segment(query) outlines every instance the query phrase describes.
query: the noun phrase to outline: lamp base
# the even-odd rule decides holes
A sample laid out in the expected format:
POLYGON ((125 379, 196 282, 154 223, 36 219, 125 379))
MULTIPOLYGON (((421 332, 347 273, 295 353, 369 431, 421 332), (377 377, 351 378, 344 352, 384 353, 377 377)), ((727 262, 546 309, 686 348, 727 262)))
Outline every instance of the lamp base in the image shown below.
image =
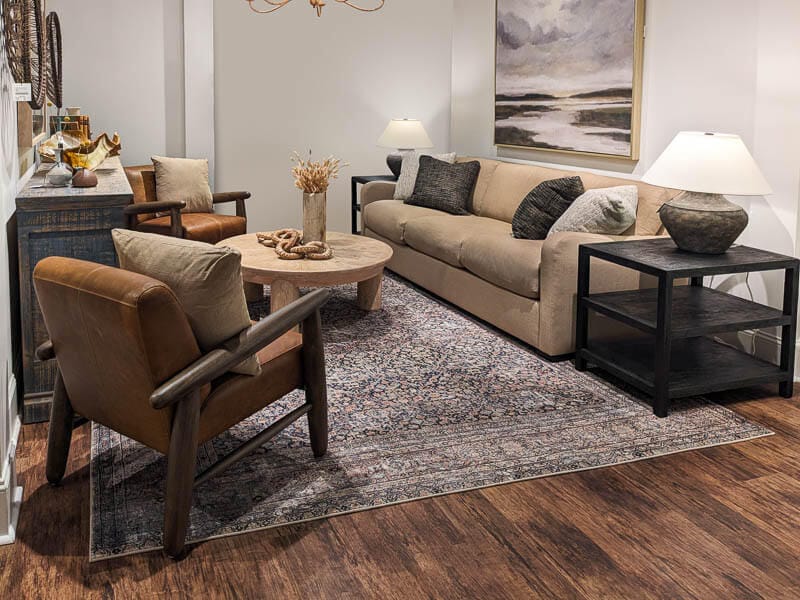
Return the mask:
POLYGON ((401 152, 395 152, 387 155, 386 160, 387 165, 394 176, 399 178, 401 170, 402 164, 403 156, 401 152))
POLYGON ((711 194, 691 192, 684 192, 661 207, 658 212, 662 222, 678 248, 689 252, 705 254, 722 254, 727 251, 747 226, 749 219, 744 209, 718 194, 711 194))

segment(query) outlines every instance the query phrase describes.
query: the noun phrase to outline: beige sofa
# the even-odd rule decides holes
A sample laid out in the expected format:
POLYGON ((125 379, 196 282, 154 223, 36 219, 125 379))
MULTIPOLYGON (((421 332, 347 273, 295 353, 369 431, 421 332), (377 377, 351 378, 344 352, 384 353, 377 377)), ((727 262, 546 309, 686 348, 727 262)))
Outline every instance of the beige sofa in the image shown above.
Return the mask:
MULTIPOLYGON (((537 166, 479 159, 482 167, 474 193, 470 215, 458 216, 427 208, 408 205, 393 199, 394 183, 371 182, 362 189, 363 234, 388 243, 395 251, 389 269, 536 348, 550 357, 558 357, 574 352, 574 333, 578 246, 583 243, 641 239, 665 234, 657 212, 660 206, 680 192, 624 179, 612 178, 584 172, 570 172, 537 166), (543 241, 521 240, 512 237, 510 223, 518 205, 531 189, 544 180, 577 174, 581 176, 586 189, 609 187, 634 183, 640 192, 636 224, 621 236, 578 233, 555 233, 543 241)), ((592 291, 613 291, 653 285, 634 271, 600 262, 592 264, 592 291)))

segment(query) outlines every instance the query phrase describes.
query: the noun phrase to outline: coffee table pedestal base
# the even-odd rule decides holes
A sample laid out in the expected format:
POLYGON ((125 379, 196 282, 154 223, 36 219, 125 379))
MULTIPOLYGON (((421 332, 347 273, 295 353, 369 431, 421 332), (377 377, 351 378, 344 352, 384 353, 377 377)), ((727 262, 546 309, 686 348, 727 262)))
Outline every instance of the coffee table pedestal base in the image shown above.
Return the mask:
POLYGON ((357 292, 357 303, 359 308, 366 311, 378 311, 381 307, 383 273, 372 278, 358 283, 357 292))
POLYGON ((245 297, 247 302, 255 302, 263 299, 264 291, 264 286, 260 284, 248 282, 244 282, 244 289, 245 297))

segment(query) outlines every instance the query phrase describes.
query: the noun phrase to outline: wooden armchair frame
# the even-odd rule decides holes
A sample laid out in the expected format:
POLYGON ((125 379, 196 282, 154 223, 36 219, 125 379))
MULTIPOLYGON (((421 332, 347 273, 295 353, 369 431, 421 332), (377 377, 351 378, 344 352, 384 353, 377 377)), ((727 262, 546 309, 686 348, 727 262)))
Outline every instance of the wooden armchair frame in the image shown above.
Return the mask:
MULTIPOLYGON (((124 215, 128 216, 128 227, 134 231, 138 224, 137 215, 169 211, 170 221, 170 235, 174 237, 183 237, 183 230, 181 216, 181 211, 187 204, 183 201, 154 201, 150 202, 130 204, 123 209, 124 215)), ((247 219, 245 201, 252 196, 249 192, 240 191, 236 192, 221 192, 212 194, 213 205, 236 202, 236 216, 247 219)))
MULTIPOLYGON (((254 451, 303 415, 307 415, 312 451, 317 458, 326 454, 328 438, 327 393, 320 311, 331 292, 321 288, 305 296, 248 328, 221 347, 207 353, 154 390, 149 400, 153 409, 160 410, 175 406, 169 443, 164 524, 164 549, 172 558, 181 558, 184 554, 193 487, 218 474, 235 462, 254 451), (306 402, 282 417, 196 477, 195 472, 202 398, 200 390, 254 353, 275 341, 299 324, 303 328, 302 367, 306 402)), ((64 477, 73 429, 87 420, 76 417, 59 371, 57 371, 48 438, 46 477, 51 484, 57 485, 64 477)), ((48 340, 37 349, 37 357, 41 360, 57 359, 57 351, 48 340)))

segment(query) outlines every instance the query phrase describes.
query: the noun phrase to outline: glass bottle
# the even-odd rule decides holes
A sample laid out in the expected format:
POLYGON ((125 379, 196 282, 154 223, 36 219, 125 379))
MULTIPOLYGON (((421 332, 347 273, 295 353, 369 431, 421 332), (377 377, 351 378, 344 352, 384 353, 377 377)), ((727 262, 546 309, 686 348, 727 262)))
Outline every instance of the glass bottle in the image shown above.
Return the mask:
POLYGON ((72 179, 72 170, 64 163, 62 158, 64 147, 62 142, 59 142, 58 147, 54 151, 56 161, 54 165, 49 171, 46 178, 48 183, 53 186, 60 187, 69 185, 72 179))

